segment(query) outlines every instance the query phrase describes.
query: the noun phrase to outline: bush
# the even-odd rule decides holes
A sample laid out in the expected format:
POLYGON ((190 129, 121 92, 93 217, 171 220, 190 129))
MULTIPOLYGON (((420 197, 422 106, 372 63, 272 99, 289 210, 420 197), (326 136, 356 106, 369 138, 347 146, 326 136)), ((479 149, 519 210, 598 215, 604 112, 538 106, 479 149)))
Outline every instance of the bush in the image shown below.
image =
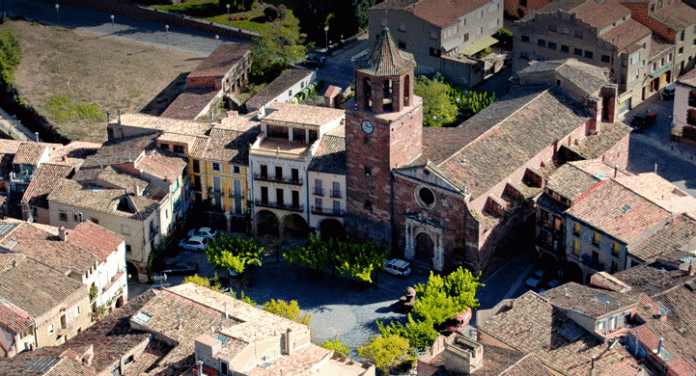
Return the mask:
POLYGON ((266 311, 291 320, 309 326, 311 318, 311 315, 307 314, 303 315, 301 314, 298 302, 295 300, 290 301, 289 303, 285 301, 280 299, 276 300, 272 299, 272 300, 264 304, 263 309, 266 311))
POLYGON ((359 356, 366 358, 372 361, 378 369, 387 374, 393 368, 403 363, 415 361, 415 357, 412 353, 408 340, 398 335, 390 335, 388 336, 376 336, 371 338, 369 342, 361 346, 357 349, 359 356))
POLYGON ((321 343, 318 343, 317 345, 326 349, 330 350, 346 355, 350 353, 350 347, 346 344, 340 341, 336 335, 335 339, 328 339, 321 343))

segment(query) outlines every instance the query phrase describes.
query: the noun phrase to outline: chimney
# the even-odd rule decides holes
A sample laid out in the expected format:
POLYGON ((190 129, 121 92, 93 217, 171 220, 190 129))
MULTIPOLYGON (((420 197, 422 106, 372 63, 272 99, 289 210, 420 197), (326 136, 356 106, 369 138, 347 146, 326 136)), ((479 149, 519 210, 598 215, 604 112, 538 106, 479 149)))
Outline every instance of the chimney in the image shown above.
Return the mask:
POLYGON ((688 273, 688 274, 690 277, 696 275, 696 270, 694 270, 693 264, 693 260, 689 262, 688 273))
POLYGON ((67 160, 67 156, 65 155, 62 156, 62 161, 65 162, 67 160))
POLYGON ((201 376, 203 375, 203 366, 204 362, 202 360, 198 360, 197 365, 198 363, 198 375, 201 376))
POLYGON ((617 177, 618 169, 618 164, 615 164, 614 169, 614 176, 612 177, 616 178, 617 177))
POLYGON ((663 342, 664 338, 662 336, 659 338, 659 342, 658 347, 656 352, 656 356, 657 355, 659 356, 662 349, 663 342))
POLYGON ((118 109, 118 124, 120 127, 121 123, 121 111, 122 110, 118 109))
POLYGON ((66 227, 61 226, 59 229, 59 237, 61 241, 66 241, 67 237, 67 230, 64 228, 66 227))
POLYGON ((140 188, 138 184, 136 184, 134 188, 135 192, 136 197, 137 196, 141 196, 141 193, 140 188))
POLYGON ((291 349, 293 341, 292 330, 293 329, 288 328, 286 334, 286 355, 291 355, 292 349, 291 349))
POLYGON ((594 368, 596 357, 597 356, 593 355, 591 357, 591 369, 593 370, 594 368))
POLYGON ((39 139, 39 132, 34 132, 35 136, 35 140, 37 144, 38 143, 40 142, 39 139))

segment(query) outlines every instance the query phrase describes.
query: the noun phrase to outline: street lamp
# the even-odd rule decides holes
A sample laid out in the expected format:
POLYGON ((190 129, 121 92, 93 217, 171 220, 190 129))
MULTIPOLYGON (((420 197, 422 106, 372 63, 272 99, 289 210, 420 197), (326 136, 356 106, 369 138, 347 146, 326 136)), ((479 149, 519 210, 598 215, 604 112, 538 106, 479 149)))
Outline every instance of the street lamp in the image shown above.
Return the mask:
POLYGON ((327 26, 324 27, 325 35, 325 43, 327 54, 329 49, 328 44, 328 33, 329 27, 327 26))
POLYGON ((115 16, 113 14, 109 17, 111 18, 112 26, 112 33, 114 37, 115 40, 115 27, 114 22, 115 16))
POLYGON ((215 36, 217 48, 218 47, 220 46, 219 40, 220 36, 216 34, 215 36))
POLYGON ((169 49, 169 40, 168 35, 169 25, 167 25, 169 24, 165 25, 166 35, 167 49, 169 49))
POLYGON ((59 11, 59 4, 57 3, 56 2, 55 7, 57 14, 57 18, 59 26, 61 25, 59 11))
POLYGON ((230 24, 231 19, 230 14, 230 5, 229 3, 227 4, 226 5, 228 17, 228 27, 230 24))

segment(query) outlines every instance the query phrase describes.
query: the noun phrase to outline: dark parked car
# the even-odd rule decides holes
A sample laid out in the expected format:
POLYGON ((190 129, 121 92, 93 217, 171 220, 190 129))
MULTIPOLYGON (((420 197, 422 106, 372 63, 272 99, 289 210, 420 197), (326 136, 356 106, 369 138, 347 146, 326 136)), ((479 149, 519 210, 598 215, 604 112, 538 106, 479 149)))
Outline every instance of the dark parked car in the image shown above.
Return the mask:
POLYGON ((165 274, 169 276, 174 275, 191 275, 195 274, 198 270, 198 265, 190 262, 180 262, 167 267, 161 274, 165 274))
POLYGON ((645 112, 635 115, 630 124, 633 127, 634 131, 639 133, 643 131, 651 126, 655 123, 657 116, 657 112, 650 110, 646 110, 645 112))
POLYGON ((308 54, 304 63, 307 66, 312 66, 321 67, 325 66, 326 61, 326 57, 321 55, 311 54, 309 56, 308 54))

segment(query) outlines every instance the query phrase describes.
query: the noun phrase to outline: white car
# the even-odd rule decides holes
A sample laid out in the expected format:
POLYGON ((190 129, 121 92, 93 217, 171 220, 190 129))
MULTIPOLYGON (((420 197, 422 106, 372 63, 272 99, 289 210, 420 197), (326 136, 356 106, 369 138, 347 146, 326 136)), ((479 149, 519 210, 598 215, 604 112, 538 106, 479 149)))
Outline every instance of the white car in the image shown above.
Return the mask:
POLYGON ((383 269, 387 272, 394 275, 401 276, 408 276, 411 272, 411 267, 409 262, 403 260, 397 259, 393 259, 386 261, 383 265, 383 269))
POLYGON ((208 246, 206 239, 200 236, 194 236, 187 239, 182 239, 179 243, 179 247, 185 250, 194 251, 203 251, 207 250, 208 246))
POLYGON ((201 237, 208 239, 217 237, 218 233, 219 232, 208 227, 202 227, 198 229, 192 229, 186 234, 190 237, 198 236, 201 237))

